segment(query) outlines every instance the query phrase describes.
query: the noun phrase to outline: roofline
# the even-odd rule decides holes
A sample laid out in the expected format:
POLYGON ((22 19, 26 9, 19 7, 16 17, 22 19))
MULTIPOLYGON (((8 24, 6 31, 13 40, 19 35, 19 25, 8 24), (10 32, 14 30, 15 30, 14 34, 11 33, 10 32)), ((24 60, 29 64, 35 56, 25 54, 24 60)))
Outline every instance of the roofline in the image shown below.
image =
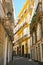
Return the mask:
POLYGON ((25 4, 24 5, 18 16, 18 18, 19 18, 24 10, 24 6, 26 6, 26 5, 28 2, 28 0, 26 0, 25 4))

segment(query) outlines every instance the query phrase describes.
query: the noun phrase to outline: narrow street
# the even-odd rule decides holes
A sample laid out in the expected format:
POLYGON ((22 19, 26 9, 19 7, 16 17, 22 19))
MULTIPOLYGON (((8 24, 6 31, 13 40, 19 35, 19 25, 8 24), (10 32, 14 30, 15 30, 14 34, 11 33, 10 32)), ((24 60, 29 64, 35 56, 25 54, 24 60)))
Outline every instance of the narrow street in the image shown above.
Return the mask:
POLYGON ((27 58, 16 56, 13 58, 13 62, 11 62, 7 65, 39 65, 38 62, 34 62, 33 60, 27 58))
POLYGON ((43 65, 43 0, 0 0, 0 65, 43 65))

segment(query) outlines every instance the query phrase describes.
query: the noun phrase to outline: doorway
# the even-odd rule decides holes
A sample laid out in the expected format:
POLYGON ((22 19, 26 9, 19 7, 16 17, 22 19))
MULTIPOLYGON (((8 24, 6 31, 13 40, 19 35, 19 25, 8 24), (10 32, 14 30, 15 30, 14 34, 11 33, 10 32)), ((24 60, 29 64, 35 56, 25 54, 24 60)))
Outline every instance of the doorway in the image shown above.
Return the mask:
POLYGON ((38 62, 38 48, 36 46, 36 58, 38 62))
POLYGON ((17 47, 17 55, 19 55, 19 47, 17 47))
POLYGON ((24 56, 24 45, 22 45, 22 56, 24 56))

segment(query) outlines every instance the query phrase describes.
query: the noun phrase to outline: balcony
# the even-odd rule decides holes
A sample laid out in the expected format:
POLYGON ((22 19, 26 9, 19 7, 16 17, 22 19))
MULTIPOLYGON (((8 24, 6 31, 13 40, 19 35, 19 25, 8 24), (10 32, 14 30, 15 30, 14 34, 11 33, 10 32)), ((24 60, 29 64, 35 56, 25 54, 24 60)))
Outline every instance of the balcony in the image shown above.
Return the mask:
POLYGON ((37 15, 37 19, 40 20, 43 16, 43 11, 42 6, 43 8, 42 3, 43 2, 39 1, 36 12, 37 15))
POLYGON ((10 29, 6 28, 5 29, 12 42, 14 40, 13 35, 13 33, 10 29))
MULTIPOLYGON (((4 6, 3 3, 0 2, 0 8, 1 6, 0 12, 1 12, 0 16, 0 20, 4 28, 11 40, 13 40, 13 30, 14 22, 12 20, 12 14, 13 13, 9 12, 9 9, 6 15, 6 9, 4 12, 5 6, 3 10, 3 7, 4 6), (13 26, 12 24, 13 22, 13 26), (11 21, 12 21, 12 22, 11 23, 11 21)), ((8 4, 7 3, 7 5, 8 5, 8 4)), ((12 8, 11 7, 11 9, 12 9, 12 8)))
POLYGON ((27 36, 29 35, 27 34, 25 35, 16 41, 15 43, 23 43, 21 42, 25 41, 31 37, 27 36))
MULTIPOLYGON (((23 27, 24 28, 25 25, 26 27, 27 23, 25 21, 22 25, 21 24, 19 28, 17 28, 17 29, 14 34, 15 35, 18 31, 19 33, 19 29, 20 31, 23 27)), ((15 27, 15 29, 16 29, 16 28, 15 27)))
POLYGON ((13 28, 14 24, 13 21, 11 24, 10 20, 9 20, 5 18, 6 19, 1 18, 0 20, 4 28, 11 40, 13 40, 13 32, 14 26, 13 28), (8 24, 7 22, 8 20, 8 24), (13 26, 12 24, 13 22, 13 26))
POLYGON ((30 26, 30 33, 31 33, 35 30, 36 22, 37 17, 36 13, 35 13, 32 19, 30 26))
POLYGON ((2 5, 3 3, 3 8, 7 15, 8 10, 9 12, 13 12, 13 6, 12 8, 13 3, 12 5, 12 0, 8 0, 10 1, 6 0, 5 1, 3 0, 2 5))

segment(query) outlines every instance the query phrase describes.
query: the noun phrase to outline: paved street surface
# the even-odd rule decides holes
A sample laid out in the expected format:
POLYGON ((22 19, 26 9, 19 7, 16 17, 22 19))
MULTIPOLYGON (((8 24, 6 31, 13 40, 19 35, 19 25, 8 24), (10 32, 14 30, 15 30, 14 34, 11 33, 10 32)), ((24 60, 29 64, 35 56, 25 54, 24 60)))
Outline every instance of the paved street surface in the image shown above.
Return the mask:
POLYGON ((31 59, 20 57, 14 57, 13 62, 9 62, 11 63, 8 65, 40 65, 38 63, 31 60, 31 59))

